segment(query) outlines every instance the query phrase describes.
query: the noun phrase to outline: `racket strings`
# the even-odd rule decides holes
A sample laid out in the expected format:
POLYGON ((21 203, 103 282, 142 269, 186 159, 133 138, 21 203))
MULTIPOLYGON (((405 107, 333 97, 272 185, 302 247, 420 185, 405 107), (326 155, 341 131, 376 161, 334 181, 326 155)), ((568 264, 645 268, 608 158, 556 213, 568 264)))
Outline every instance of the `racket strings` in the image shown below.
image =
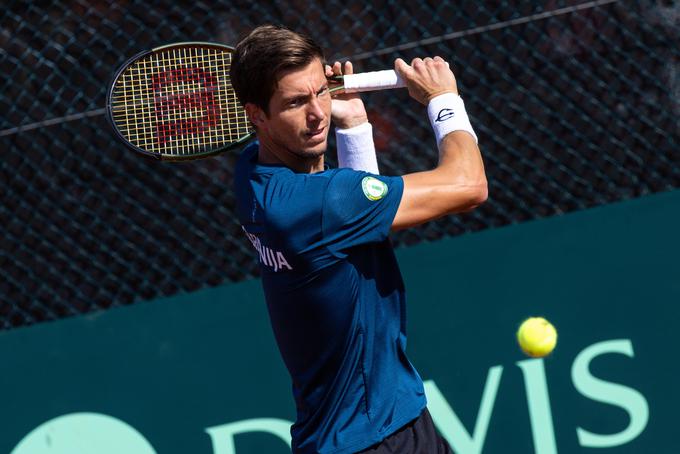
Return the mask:
POLYGON ((169 48, 153 53, 130 65, 118 79, 112 93, 112 117, 122 135, 135 146, 153 153, 172 156, 190 156, 214 151, 241 140, 250 133, 250 124, 231 86, 229 75, 231 56, 229 51, 217 48, 193 47, 169 48))

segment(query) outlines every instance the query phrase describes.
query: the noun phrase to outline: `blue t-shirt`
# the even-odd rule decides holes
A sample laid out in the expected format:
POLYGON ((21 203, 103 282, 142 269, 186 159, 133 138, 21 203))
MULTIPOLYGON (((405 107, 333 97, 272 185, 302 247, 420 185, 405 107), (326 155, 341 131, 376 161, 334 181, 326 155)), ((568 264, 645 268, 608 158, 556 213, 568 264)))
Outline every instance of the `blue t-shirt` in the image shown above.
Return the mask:
POLYGON ((419 415, 426 404, 422 381, 405 355, 406 331, 404 284, 388 236, 403 190, 402 177, 386 177, 348 169, 334 169, 312 174, 299 174, 286 167, 257 164, 258 146, 257 142, 245 149, 236 166, 235 187, 239 220, 260 257, 263 286, 271 322, 280 352, 291 376, 298 417, 291 429, 293 452, 335 454, 356 452, 382 440, 419 415))

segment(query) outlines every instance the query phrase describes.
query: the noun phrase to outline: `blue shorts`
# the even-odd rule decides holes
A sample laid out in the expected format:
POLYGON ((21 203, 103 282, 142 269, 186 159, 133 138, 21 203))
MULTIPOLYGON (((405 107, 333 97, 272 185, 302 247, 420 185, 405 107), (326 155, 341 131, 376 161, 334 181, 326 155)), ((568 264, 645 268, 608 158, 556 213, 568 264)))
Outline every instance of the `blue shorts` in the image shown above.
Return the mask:
POLYGON ((379 443, 359 452, 358 454, 453 454, 453 451, 446 440, 441 437, 436 430, 430 414, 426 407, 419 417, 410 422, 388 437, 379 443))

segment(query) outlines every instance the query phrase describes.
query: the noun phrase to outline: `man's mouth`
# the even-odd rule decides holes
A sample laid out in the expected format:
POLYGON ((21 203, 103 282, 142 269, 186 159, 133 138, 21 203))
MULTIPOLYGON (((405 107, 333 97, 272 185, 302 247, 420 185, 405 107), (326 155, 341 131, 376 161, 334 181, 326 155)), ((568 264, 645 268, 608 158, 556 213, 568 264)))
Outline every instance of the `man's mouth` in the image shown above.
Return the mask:
POLYGON ((307 137, 308 138, 315 138, 318 136, 322 135, 325 131, 325 127, 323 127, 321 128, 309 131, 305 134, 307 137))

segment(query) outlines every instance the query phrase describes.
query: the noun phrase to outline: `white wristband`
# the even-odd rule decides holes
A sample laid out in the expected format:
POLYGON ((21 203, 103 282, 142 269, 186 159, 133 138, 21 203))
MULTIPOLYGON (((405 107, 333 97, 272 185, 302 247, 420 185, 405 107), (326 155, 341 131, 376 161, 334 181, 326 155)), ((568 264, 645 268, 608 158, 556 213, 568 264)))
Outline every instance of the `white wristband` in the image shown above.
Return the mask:
POLYGON ((338 164, 340 168, 351 168, 355 170, 361 170, 375 174, 379 174, 377 159, 373 140, 372 127, 370 123, 366 122, 358 126, 346 129, 335 128, 337 146, 338 164))
POLYGON ((445 93, 432 99, 428 105, 428 113, 432 127, 434 131, 438 148, 445 136, 451 132, 460 130, 465 131, 472 135, 477 144, 477 137, 471 125, 462 99, 459 95, 452 93, 445 93))

